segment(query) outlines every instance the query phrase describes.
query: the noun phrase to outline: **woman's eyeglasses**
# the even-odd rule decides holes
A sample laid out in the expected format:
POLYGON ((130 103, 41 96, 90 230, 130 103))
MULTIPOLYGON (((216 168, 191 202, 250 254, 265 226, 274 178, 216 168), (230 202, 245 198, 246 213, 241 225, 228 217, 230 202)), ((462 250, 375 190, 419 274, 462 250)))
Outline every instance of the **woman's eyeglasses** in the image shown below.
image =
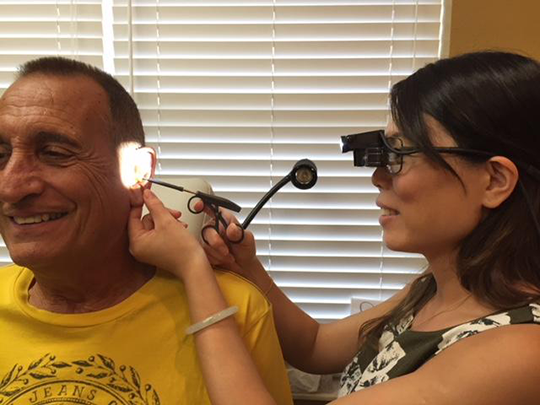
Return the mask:
MULTIPOLYGON (((410 147, 403 147, 403 139, 394 137, 385 137, 383 132, 382 140, 386 150, 387 159, 386 168, 389 173, 394 175, 400 173, 403 168, 404 155, 405 156, 423 152, 419 149, 410 147)), ((432 149, 440 153, 467 156, 474 156, 488 159, 494 156, 494 154, 487 152, 469 149, 454 147, 435 147, 432 149)))
MULTIPOLYGON (((342 153, 353 151, 354 159, 354 165, 360 167, 385 167, 389 173, 394 175, 400 173, 403 168, 403 157, 422 152, 419 148, 405 147, 401 138, 393 137, 386 137, 383 130, 377 130, 368 132, 342 136, 342 153)), ((488 152, 455 147, 434 147, 433 149, 440 153, 444 153, 468 156, 473 156, 489 158, 496 155, 488 152)))

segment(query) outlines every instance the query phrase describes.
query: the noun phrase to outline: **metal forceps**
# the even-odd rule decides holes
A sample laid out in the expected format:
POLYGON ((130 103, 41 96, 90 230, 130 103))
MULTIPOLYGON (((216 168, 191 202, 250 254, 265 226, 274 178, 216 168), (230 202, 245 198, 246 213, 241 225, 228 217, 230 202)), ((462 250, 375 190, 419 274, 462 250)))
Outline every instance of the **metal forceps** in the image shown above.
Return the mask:
MULTIPOLYGON (((186 192, 194 195, 188 200, 187 208, 192 214, 199 214, 205 210, 203 209, 207 206, 212 210, 215 219, 213 224, 206 224, 201 230, 201 237, 204 242, 208 244, 204 234, 207 229, 213 228, 219 235, 220 223, 226 231, 228 224, 220 210, 220 206, 235 212, 240 212, 241 207, 232 201, 222 197, 205 193, 200 191, 192 191, 183 187, 152 178, 144 179, 151 183, 174 189, 181 192, 186 192), (196 210, 191 206, 194 206, 197 199, 201 200, 203 203, 202 209, 196 210)), ((235 241, 229 240, 232 243, 240 243, 244 237, 244 228, 239 226, 242 232, 240 239, 235 241)), ((227 238, 226 233, 223 237, 227 238)))

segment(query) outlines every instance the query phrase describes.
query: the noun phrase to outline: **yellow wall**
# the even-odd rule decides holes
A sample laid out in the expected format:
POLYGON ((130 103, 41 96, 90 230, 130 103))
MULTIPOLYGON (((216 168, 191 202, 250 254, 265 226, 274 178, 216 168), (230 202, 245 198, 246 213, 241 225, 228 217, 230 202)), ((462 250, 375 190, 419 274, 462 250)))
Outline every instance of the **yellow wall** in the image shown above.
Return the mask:
POLYGON ((512 51, 528 55, 540 61, 540 0, 452 0, 451 9, 451 23, 449 52, 451 56, 475 50, 492 49, 512 51))

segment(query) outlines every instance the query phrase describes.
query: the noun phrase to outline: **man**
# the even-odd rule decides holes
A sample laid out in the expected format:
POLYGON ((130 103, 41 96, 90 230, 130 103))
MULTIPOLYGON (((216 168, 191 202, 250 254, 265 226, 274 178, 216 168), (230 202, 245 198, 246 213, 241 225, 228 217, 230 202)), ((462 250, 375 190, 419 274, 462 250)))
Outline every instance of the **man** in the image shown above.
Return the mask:
MULTIPOLYGON (((135 260, 129 251, 127 223, 131 208, 142 204, 141 188, 127 189, 121 182, 117 150, 125 141, 144 145, 144 135, 139 113, 132 99, 118 82, 106 73, 82 63, 61 58, 42 58, 24 64, 17 79, 0 99, 0 230, 15 265, 0 269, 0 404, 62 403, 75 402, 87 404, 209 404, 195 351, 193 337, 184 333, 190 323, 183 286, 174 277, 135 260)), ((219 272, 219 282, 229 303, 240 307, 237 318, 244 340, 276 401, 282 405, 292 402, 269 304, 254 286, 231 274, 219 272)))

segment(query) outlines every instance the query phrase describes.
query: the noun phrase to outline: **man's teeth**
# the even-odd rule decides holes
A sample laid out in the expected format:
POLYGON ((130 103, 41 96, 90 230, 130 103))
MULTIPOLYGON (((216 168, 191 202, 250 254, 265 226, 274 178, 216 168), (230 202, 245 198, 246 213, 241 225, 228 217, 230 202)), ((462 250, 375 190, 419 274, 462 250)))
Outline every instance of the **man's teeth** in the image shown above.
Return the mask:
POLYGON ((390 209, 386 208, 382 208, 382 215, 386 216, 397 215, 399 214, 398 211, 397 211, 390 209))
POLYGON ((32 224, 36 223, 47 222, 47 221, 57 219, 65 215, 64 213, 52 213, 50 214, 44 214, 36 215, 28 217, 13 217, 15 222, 20 225, 23 224, 32 224))

